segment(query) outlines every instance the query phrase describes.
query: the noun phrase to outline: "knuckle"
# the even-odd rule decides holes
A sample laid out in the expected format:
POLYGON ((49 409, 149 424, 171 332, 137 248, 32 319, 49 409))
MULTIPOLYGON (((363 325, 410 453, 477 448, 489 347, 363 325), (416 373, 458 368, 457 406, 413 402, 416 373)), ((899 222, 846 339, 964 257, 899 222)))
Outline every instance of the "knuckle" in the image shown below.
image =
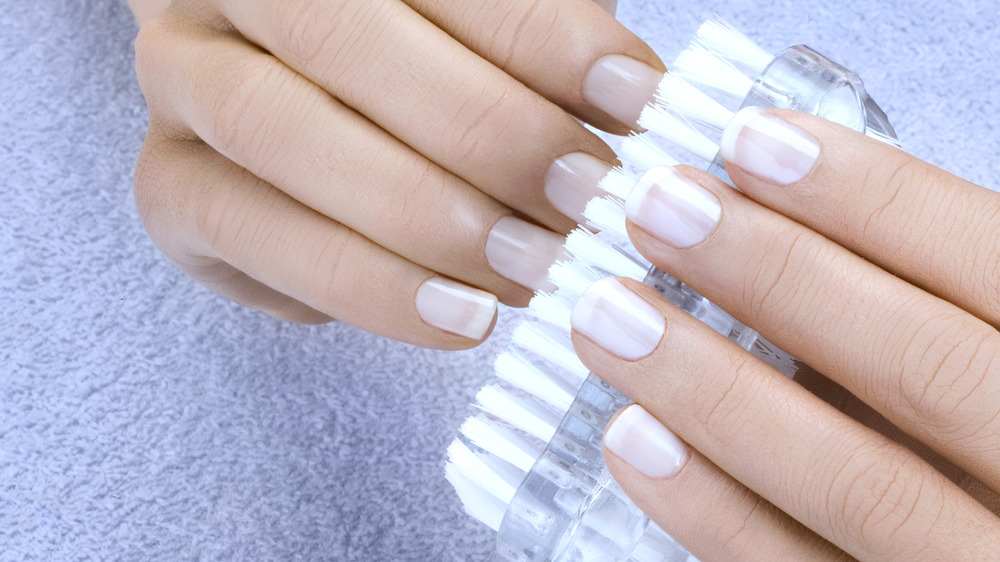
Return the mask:
POLYGON ((944 505, 944 492, 940 482, 928 476, 917 463, 899 451, 888 451, 874 444, 866 453, 849 457, 830 487, 826 501, 826 507, 830 521, 840 521, 840 531, 859 539, 870 549, 878 549, 878 555, 906 559, 922 550, 921 538, 929 536, 944 505), (882 456, 882 462, 875 460, 876 456, 882 456))
POLYGON ((972 323, 962 314, 952 318, 934 317, 909 333, 899 352, 902 357, 898 373, 906 373, 896 378, 896 393, 905 409, 910 411, 924 427, 931 427, 943 438, 951 442, 966 442, 979 440, 1000 414, 1000 404, 989 407, 983 402, 982 387, 1000 374, 996 364, 1000 353, 1000 335, 976 322, 972 323))
POLYGON ((740 382, 754 380, 757 366, 754 360, 743 353, 738 353, 731 359, 731 367, 728 372, 729 386, 720 392, 719 377, 713 377, 701 384, 693 395, 699 397, 694 405, 694 418, 721 446, 729 446, 737 437, 732 428, 742 426, 750 421, 746 419, 754 409, 747 406, 758 400, 756 393, 756 385, 739 384, 740 382))
POLYGON ((510 148, 506 143, 495 141, 509 137, 509 132, 515 125, 521 101, 517 88, 518 83, 508 83, 498 78, 484 76, 480 93, 466 98, 445 127, 443 135, 455 157, 463 160, 488 161, 494 158, 502 158, 501 152, 510 148))
POLYGON ((342 84, 351 84, 350 74, 367 70, 360 66, 370 54, 367 49, 371 44, 376 44, 379 37, 387 33, 397 19, 391 15, 390 4, 379 2, 359 2, 344 0, 325 2, 301 0, 279 4, 272 28, 277 35, 276 39, 282 51, 281 58, 292 65, 313 68, 324 77, 342 76, 342 84), (364 36, 364 41, 354 40, 364 36))
POLYGON ((809 289, 815 285, 810 278, 818 272, 831 270, 827 262, 833 257, 822 245, 814 244, 814 239, 790 226, 770 231, 759 255, 751 259, 746 268, 747 273, 744 279, 743 296, 752 318, 771 318, 777 331, 785 331, 789 326, 808 321, 813 315, 807 313, 816 295, 809 289))

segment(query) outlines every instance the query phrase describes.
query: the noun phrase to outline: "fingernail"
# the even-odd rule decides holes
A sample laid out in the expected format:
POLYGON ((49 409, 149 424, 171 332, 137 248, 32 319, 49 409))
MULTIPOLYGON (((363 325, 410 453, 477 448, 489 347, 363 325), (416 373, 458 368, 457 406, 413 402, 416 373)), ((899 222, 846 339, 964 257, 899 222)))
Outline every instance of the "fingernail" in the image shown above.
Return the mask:
POLYGON ((584 211, 590 200, 603 194, 597 186, 612 169, 611 165, 591 155, 584 153, 572 153, 563 156, 555 161, 550 167, 546 175, 544 189, 545 195, 555 208, 578 224, 585 223, 584 211))
POLYGON ((480 341, 486 336, 492 325, 497 311, 497 298, 491 294, 445 278, 436 277, 427 280, 421 284, 416 293, 416 307, 419 315, 427 324, 448 332, 480 341))
POLYGON ((658 310, 613 278, 597 281, 580 297, 571 314, 571 324, 574 330, 590 339, 609 352, 626 360, 633 361, 646 357, 658 346, 665 329, 665 319, 658 310))
POLYGON ((816 139, 805 131, 758 107, 748 107, 739 111, 723 131, 720 148, 723 158, 751 174, 781 185, 789 185, 802 179, 813 167, 819 155, 820 148, 816 139))
POLYGON ((675 476, 683 467, 690 456, 688 447, 674 434, 638 404, 633 404, 624 410, 607 429, 604 436, 604 444, 610 451, 640 472, 651 478, 666 479, 675 476))
POLYGON ((605 10, 612 15, 616 15, 618 0, 595 0, 596 3, 605 10))
POLYGON ((486 257, 492 268, 500 275, 514 282, 534 290, 554 290, 548 279, 548 270, 563 253, 564 237, 553 232, 512 216, 505 216, 496 223, 489 233, 486 245, 486 257))
POLYGON ((671 167, 656 167, 647 172, 636 184, 626 201, 626 216, 634 223, 660 240, 676 248, 687 248, 701 243, 712 233, 719 221, 721 214, 721 206, 716 196, 690 180, 671 167))
POLYGON ((591 67, 583 81, 582 96, 590 105, 607 113, 629 127, 636 128, 638 119, 644 106, 653 99, 658 86, 665 74, 644 63, 624 55, 615 54, 602 57, 591 67))

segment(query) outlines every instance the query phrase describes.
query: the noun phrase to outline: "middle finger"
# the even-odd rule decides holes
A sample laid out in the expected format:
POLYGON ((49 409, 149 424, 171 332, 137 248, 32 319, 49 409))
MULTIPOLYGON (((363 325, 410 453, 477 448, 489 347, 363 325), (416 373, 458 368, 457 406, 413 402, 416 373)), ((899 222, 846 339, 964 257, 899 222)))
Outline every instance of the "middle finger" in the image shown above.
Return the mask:
POLYGON ((612 150, 558 107, 484 60, 398 0, 320 0, 285 2, 219 0, 221 12, 248 38, 411 147, 503 203, 558 231, 568 231, 574 224, 551 204, 541 188, 550 165, 558 158, 571 153, 584 153, 606 162, 614 161, 612 150))
POLYGON ((874 408, 899 428, 923 441, 996 490, 1000 489, 1000 474, 993 460, 1000 447, 1000 374, 994 361, 1000 356, 1000 335, 992 327, 955 306, 901 280, 803 226, 756 203, 706 173, 682 174, 670 168, 657 168, 642 178, 627 202, 633 242, 646 257, 690 285, 777 345, 832 379, 874 408))

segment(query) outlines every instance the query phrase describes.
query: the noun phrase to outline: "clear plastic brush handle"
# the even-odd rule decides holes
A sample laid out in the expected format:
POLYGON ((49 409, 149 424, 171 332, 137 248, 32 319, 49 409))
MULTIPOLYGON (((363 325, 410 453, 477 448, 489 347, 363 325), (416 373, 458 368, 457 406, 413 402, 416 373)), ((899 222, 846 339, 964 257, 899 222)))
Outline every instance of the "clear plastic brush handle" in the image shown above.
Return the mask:
MULTIPOLYGON (((686 562, 695 558, 655 525, 631 501, 609 475, 601 455, 601 440, 606 424, 619 409, 632 401, 591 373, 551 441, 518 490, 498 531, 497 553, 510 561, 587 561, 686 562)), ((871 99, 857 75, 804 45, 787 48, 766 68, 746 98, 742 106, 778 107, 808 112, 848 126, 887 143, 899 146, 894 130, 880 107, 871 99)), ((776 348, 703 297, 668 274, 652 267, 645 280, 668 300, 791 377, 797 369, 793 358, 776 348)), ((731 184, 721 159, 717 157, 708 170, 731 184)))

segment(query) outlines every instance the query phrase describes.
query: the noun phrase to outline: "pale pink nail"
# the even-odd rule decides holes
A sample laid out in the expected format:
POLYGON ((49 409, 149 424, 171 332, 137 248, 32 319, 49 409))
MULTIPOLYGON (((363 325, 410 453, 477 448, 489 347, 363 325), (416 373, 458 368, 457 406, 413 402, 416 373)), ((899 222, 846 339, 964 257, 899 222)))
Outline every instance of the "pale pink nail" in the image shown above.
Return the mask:
POLYGON ((662 338, 665 328, 665 318, 656 308, 612 278, 608 278, 596 282, 580 297, 571 314, 571 324, 574 330, 590 339, 609 352, 626 360, 633 361, 644 358, 654 351, 662 338))
POLYGON ((820 146, 816 139, 804 130, 785 121, 761 108, 747 107, 738 112, 724 130, 720 145, 720 152, 723 158, 751 174, 780 185, 788 185, 799 181, 811 171, 820 154, 820 146))
POLYGON ((416 308, 419 315, 427 324, 447 332, 481 341, 488 333, 496 316, 498 300, 493 294, 441 277, 434 277, 421 284, 416 293, 416 308))
POLYGON ((544 189, 546 196, 555 208, 578 224, 585 223, 584 211, 589 201, 604 194, 597 186, 612 169, 611 165, 596 157, 585 153, 570 153, 556 160, 550 167, 546 176, 544 189))
POLYGON ((548 270, 563 253, 564 237, 513 216, 505 216, 496 223, 489 233, 485 249, 488 262, 497 273, 508 279, 533 290, 550 290, 554 288, 548 281, 548 270))
POLYGON ((585 101, 615 118, 623 124, 636 129, 638 119, 645 105, 652 100, 664 74, 644 63, 624 55, 615 54, 602 57, 590 68, 583 81, 582 94, 585 101))
POLYGON ((662 241, 676 248, 687 248, 698 244, 705 240, 715 228, 721 218, 721 206, 718 199, 713 194, 681 174, 674 167, 656 167, 647 172, 637 183, 626 202, 626 215, 631 221, 662 241))
POLYGON ((664 479, 671 478, 679 472, 690 457, 689 449, 678 437, 638 404, 633 404, 624 410, 607 429, 604 436, 604 444, 610 451, 640 472, 651 478, 664 479))

